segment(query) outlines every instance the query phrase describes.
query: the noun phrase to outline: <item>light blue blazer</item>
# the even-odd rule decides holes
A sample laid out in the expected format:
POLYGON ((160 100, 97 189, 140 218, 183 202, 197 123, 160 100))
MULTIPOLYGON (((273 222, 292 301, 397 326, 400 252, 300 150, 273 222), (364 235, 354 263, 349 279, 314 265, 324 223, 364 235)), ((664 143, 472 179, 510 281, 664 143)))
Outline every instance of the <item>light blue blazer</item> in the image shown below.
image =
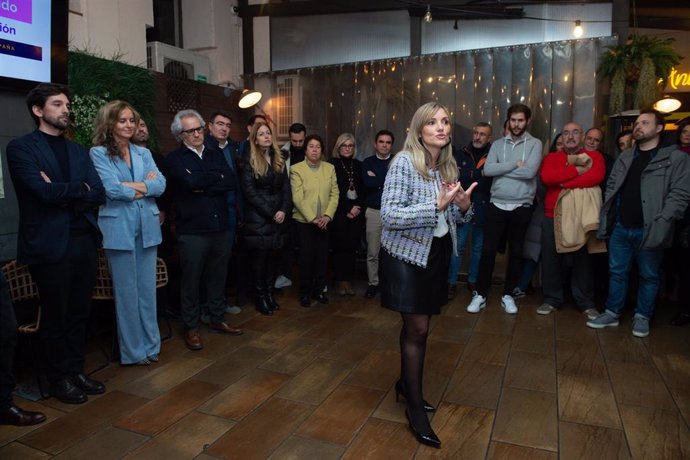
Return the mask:
POLYGON ((162 238, 159 220, 160 213, 154 198, 160 196, 165 190, 166 180, 156 166, 148 149, 129 143, 132 171, 121 158, 109 156, 103 146, 91 147, 90 154, 96 170, 103 184, 106 194, 106 203, 99 208, 98 224, 103 236, 103 245, 104 249, 127 250, 134 250, 136 230, 140 227, 144 248, 155 246, 161 243, 162 238), (134 200, 135 192, 132 188, 123 186, 121 182, 144 182, 148 188, 145 198, 134 200), (146 181, 145 177, 151 171, 157 171, 157 179, 146 181))

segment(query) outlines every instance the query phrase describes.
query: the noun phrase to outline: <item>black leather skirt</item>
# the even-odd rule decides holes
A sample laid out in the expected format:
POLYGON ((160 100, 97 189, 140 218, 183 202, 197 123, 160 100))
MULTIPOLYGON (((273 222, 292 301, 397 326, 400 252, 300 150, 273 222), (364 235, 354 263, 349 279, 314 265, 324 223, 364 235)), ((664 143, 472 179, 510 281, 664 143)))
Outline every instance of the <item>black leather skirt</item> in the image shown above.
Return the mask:
POLYGON ((382 306, 398 312, 433 315, 440 313, 440 308, 447 303, 447 281, 450 257, 452 249, 451 235, 447 234, 442 237, 433 239, 429 256, 427 267, 423 268, 403 261, 392 256, 382 246, 379 256, 379 267, 381 302, 382 306))

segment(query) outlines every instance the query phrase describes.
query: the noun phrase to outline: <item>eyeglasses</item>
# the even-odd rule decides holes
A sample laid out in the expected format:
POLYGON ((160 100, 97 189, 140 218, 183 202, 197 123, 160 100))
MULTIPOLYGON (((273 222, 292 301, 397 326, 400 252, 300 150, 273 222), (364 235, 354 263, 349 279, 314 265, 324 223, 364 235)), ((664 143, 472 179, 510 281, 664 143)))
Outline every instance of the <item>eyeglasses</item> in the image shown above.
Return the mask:
POLYGON ((183 134, 190 135, 190 136, 194 134, 202 134, 204 130, 204 126, 200 126, 198 127, 185 130, 182 131, 183 134))
POLYGON ((341 148, 351 149, 349 148, 354 148, 354 144, 343 144, 342 143, 341 148))

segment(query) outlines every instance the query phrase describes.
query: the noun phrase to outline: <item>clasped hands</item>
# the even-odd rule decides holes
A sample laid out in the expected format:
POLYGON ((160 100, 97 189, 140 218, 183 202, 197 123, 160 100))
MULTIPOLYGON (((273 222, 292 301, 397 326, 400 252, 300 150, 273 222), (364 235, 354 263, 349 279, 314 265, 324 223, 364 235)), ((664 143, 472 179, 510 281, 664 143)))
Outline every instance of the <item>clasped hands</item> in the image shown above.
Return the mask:
POLYGON ((591 157, 584 153, 579 154, 571 155, 567 155, 567 163, 576 167, 579 175, 583 174, 591 169, 593 162, 591 157))
POLYGON ((437 201, 437 210, 444 211, 452 202, 463 212, 467 211, 471 204, 471 195, 474 189, 478 185, 475 181, 469 186, 467 190, 463 189, 459 181, 454 183, 449 183, 443 182, 438 194, 437 201))

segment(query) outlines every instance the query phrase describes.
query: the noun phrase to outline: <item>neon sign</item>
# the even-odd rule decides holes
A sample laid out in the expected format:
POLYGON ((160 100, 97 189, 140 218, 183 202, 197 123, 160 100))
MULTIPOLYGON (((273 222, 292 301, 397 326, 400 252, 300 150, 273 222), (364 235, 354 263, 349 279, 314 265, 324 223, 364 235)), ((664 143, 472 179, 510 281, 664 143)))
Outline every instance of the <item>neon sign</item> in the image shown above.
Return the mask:
POLYGON ((668 78, 668 84, 671 88, 675 90, 679 89, 690 89, 690 72, 679 72, 673 67, 668 78))

